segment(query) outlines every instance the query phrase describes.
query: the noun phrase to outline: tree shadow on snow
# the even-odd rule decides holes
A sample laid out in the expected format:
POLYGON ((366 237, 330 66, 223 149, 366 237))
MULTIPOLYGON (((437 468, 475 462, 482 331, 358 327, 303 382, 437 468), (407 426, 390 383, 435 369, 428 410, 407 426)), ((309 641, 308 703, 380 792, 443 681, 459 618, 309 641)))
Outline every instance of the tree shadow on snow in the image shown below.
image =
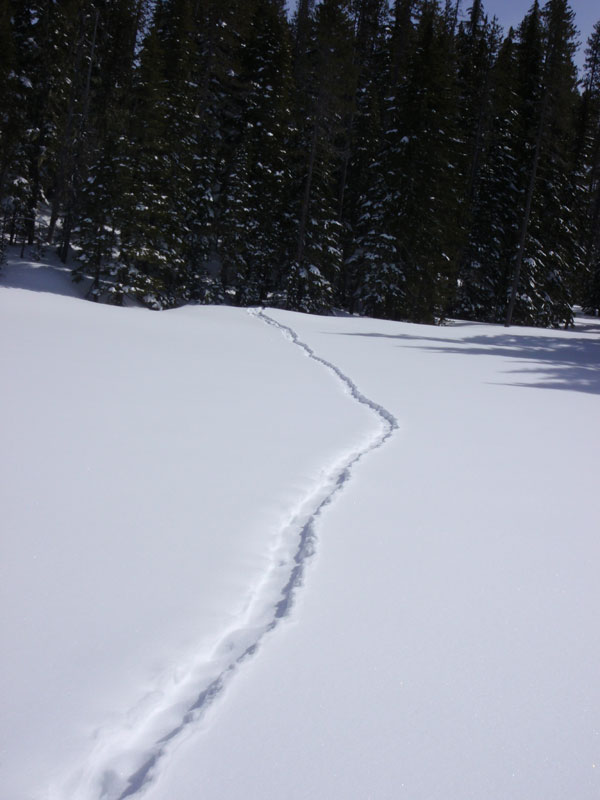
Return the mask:
POLYGON ((89 280, 85 280, 78 284, 72 281, 72 270, 70 266, 66 266, 53 254, 44 258, 43 262, 30 255, 28 248, 25 256, 22 260, 18 254, 20 247, 8 247, 7 261, 0 266, 0 287, 13 288, 77 298, 83 298, 89 285, 89 280))
MULTIPOLYGON (((364 333, 350 332, 341 335, 394 339, 405 344, 400 345, 440 354, 478 356, 498 356, 520 367, 505 371, 516 378, 500 385, 530 388, 555 389, 600 394, 600 339, 583 338, 577 335, 580 331, 567 332, 563 337, 503 334, 475 335, 462 338, 449 338, 403 334, 364 333), (530 378, 538 377, 538 380, 518 380, 519 375, 530 378)), ((581 331, 598 331, 599 327, 583 324, 581 331)))

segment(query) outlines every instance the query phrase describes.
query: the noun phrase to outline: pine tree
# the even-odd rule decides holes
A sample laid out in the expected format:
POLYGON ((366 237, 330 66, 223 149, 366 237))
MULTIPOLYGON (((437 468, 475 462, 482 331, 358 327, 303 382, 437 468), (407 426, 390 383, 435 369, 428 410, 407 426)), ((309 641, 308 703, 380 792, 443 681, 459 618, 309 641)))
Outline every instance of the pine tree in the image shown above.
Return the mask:
POLYGON ((366 151, 370 150, 374 124, 378 127, 378 92, 382 68, 389 74, 383 50, 383 27, 386 20, 386 4, 381 0, 358 0, 353 14, 355 31, 353 59, 354 69, 353 75, 354 85, 349 85, 348 90, 354 99, 347 109, 341 141, 342 157, 339 191, 339 205, 342 224, 352 225, 357 197, 355 186, 364 180, 362 173, 366 167, 365 158, 366 151))
POLYGON ((281 285, 284 265, 290 262, 293 230, 293 218, 289 210, 291 203, 291 177, 287 151, 290 125, 291 58, 288 26, 280 0, 256 0, 249 24, 249 33, 241 65, 241 82, 247 87, 241 119, 242 131, 233 167, 228 176, 220 222, 221 252, 226 285, 235 286, 237 301, 244 304, 262 302, 281 285))
POLYGON ((57 127, 53 151, 51 155, 52 173, 48 188, 48 198, 50 202, 50 219, 46 236, 47 243, 53 243, 59 217, 73 193, 76 162, 76 156, 80 151, 81 140, 85 133, 91 93, 91 71, 98 28, 99 13, 91 8, 89 3, 70 2, 60 5, 67 22, 64 27, 60 47, 64 52, 70 53, 70 58, 63 66, 63 84, 62 111, 57 127))
POLYGON ((518 188, 518 165, 515 150, 515 121, 518 117, 517 96, 515 92, 517 67, 513 29, 511 29, 501 47, 490 78, 491 117, 486 146, 473 190, 469 239, 462 258, 458 295, 454 313, 459 317, 490 322, 502 322, 504 318, 511 276, 510 268, 514 254, 516 232, 518 228, 520 199, 518 188))
POLYGON ((367 313, 383 313, 387 316, 428 322, 443 314, 454 291, 454 267, 459 241, 456 235, 456 221, 460 206, 456 174, 458 158, 456 127, 457 87, 453 41, 446 19, 437 2, 424 2, 419 9, 418 23, 412 36, 413 46, 406 62, 405 75, 399 73, 400 85, 390 95, 385 113, 385 129, 380 157, 374 165, 372 189, 365 194, 355 259, 364 277, 358 298, 367 313))
MULTIPOLYGON (((462 209, 459 224, 466 235, 473 219, 481 169, 489 143, 493 116, 492 99, 494 72, 500 37, 499 27, 495 21, 489 22, 480 0, 474 0, 467 21, 459 25, 456 41, 459 93, 459 128, 462 147, 462 154, 458 166, 462 183, 462 209)), ((465 235, 464 245, 459 258, 459 268, 462 268, 467 240, 465 235)))
POLYGON ((366 167, 362 184, 357 186, 356 217, 353 224, 353 240, 347 264, 354 296, 353 310, 357 308, 370 315, 392 318, 401 316, 405 305, 405 272, 399 243, 394 231, 393 205, 397 196, 399 179, 398 170, 399 151, 405 143, 398 138, 399 90, 408 84, 408 71, 415 35, 415 29, 412 17, 415 4, 412 0, 395 0, 391 32, 383 43, 383 79, 375 100, 379 107, 370 143, 365 152, 366 167))
POLYGON ((573 62, 576 32, 573 21, 574 15, 565 0, 549 0, 541 14, 537 1, 523 24, 519 45, 521 102, 520 129, 523 205, 519 235, 505 325, 509 325, 515 315, 518 322, 537 325, 571 324, 572 318, 569 265, 573 256, 570 245, 576 235, 572 215, 571 179, 572 165, 568 157, 573 151, 572 143, 574 112, 576 97, 576 69, 573 62))
POLYGON ((0 4, 0 213, 2 217, 1 257, 4 251, 5 235, 9 235, 8 227, 12 218, 13 234, 17 209, 20 204, 19 170, 15 165, 15 157, 26 128, 25 110, 30 88, 26 76, 19 74, 19 66, 17 62, 17 50, 18 44, 12 16, 12 3, 8 0, 3 0, 0 4))
POLYGON ((339 202, 340 171, 343 164, 343 150, 346 139, 345 119, 354 100, 353 28, 347 0, 323 0, 316 10, 314 33, 307 45, 307 52, 299 54, 304 64, 302 71, 310 97, 306 122, 298 122, 299 138, 296 150, 307 154, 300 170, 301 180, 298 190, 300 198, 295 254, 285 285, 289 304, 310 311, 323 311, 331 306, 340 277, 343 254, 339 202))
POLYGON ((339 302, 346 307, 353 307, 359 281, 356 274, 354 254, 356 249, 356 240, 361 214, 361 200, 368 192, 372 181, 371 166, 378 154, 383 123, 382 112, 386 90, 389 86, 391 69, 388 25, 389 19, 387 4, 376 1, 358 4, 354 61, 356 66, 353 110, 348 118, 347 141, 341 174, 340 189, 340 209, 344 240, 344 261, 342 275, 338 290, 339 302))
POLYGON ((242 117, 247 89, 242 73, 242 62, 252 10, 252 3, 241 4, 235 0, 199 0, 195 7, 195 60, 193 73, 190 77, 192 120, 188 139, 191 158, 191 190, 186 202, 189 232, 188 269, 190 276, 191 299, 203 302, 220 302, 224 299, 223 284, 237 273, 230 263, 223 263, 227 258, 226 230, 231 218, 228 207, 239 166, 246 158, 239 152, 243 131, 242 117))
POLYGON ((78 265, 74 270, 75 280, 87 275, 93 278, 90 295, 94 299, 107 299, 119 304, 126 293, 141 297, 148 281, 142 276, 130 285, 126 277, 129 270, 120 257, 123 232, 127 224, 127 204, 130 186, 130 131, 133 112, 134 63, 136 58, 138 37, 145 22, 145 4, 140 0, 121 0, 95 5, 87 19, 85 82, 78 111, 78 128, 61 229, 60 253, 66 259, 73 235, 81 252, 78 265))
POLYGON ((579 294, 585 310, 592 313, 600 314, 600 20, 596 24, 588 42, 586 53, 584 88, 581 100, 579 127, 580 133, 579 162, 581 166, 581 205, 580 240, 583 252, 583 263, 579 281, 579 294))
POLYGON ((66 17, 62 10, 53 3, 42 0, 31 0, 21 3, 5 3, 1 9, 5 53, 2 58, 4 112, 0 132, 2 152, 0 164, 0 203, 12 217, 11 228, 19 227, 23 238, 33 243, 39 204, 44 195, 44 189, 47 184, 48 156, 52 149, 61 110, 65 80, 64 66, 70 55, 64 47, 66 17))
POLYGON ((286 20, 283 0, 111 0, 100 1, 0 0, 0 202, 9 237, 33 242, 40 218, 50 212, 47 240, 58 243, 63 260, 75 247, 80 254, 75 275, 92 277, 91 297, 121 303, 128 294, 157 309, 191 301, 270 302, 309 311, 326 311, 336 304, 382 316, 433 322, 451 311, 476 319, 544 325, 570 324, 573 292, 590 308, 597 307, 600 198, 598 27, 590 41, 583 95, 576 91, 574 18, 566 0, 535 1, 515 37, 511 32, 498 51, 498 29, 477 0, 459 25, 457 0, 321 0, 301 0, 291 27, 286 20))

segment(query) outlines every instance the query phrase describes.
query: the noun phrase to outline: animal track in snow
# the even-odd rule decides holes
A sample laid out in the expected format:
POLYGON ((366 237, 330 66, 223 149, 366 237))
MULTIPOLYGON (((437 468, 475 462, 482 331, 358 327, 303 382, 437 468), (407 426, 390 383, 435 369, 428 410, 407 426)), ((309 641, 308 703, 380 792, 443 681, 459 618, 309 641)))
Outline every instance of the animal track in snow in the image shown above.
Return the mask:
POLYGON ((130 723, 118 724, 113 731, 99 731, 97 744, 89 759, 65 791, 55 797, 72 800, 124 800, 142 793, 157 776, 157 768, 170 743, 199 721, 225 688, 241 663, 256 652, 266 636, 291 614, 297 589, 302 585, 308 562, 316 548, 315 524, 322 512, 346 486, 358 461, 386 443, 398 426, 397 420, 388 410, 367 397, 339 367, 316 354, 310 346, 301 340, 292 328, 276 321, 262 310, 252 309, 249 313, 280 332, 309 358, 326 368, 340 381, 345 392, 356 402, 369 408, 379 423, 376 430, 359 446, 346 452, 332 465, 324 470, 315 487, 292 509, 287 522, 279 532, 278 543, 271 554, 271 561, 242 618, 222 636, 209 662, 193 664, 166 689, 152 694, 128 715, 130 723))

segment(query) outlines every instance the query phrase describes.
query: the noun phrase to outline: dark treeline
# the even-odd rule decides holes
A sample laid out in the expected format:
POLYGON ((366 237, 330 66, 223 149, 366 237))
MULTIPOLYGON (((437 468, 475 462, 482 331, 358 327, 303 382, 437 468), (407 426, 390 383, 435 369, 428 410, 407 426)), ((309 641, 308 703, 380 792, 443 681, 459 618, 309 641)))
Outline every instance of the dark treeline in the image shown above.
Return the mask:
POLYGON ((573 303, 600 308, 600 22, 587 43, 585 70, 579 81, 573 59, 578 44, 574 16, 566 0, 535 1, 517 30, 505 35, 477 0, 464 11, 457 0, 321 0, 300 0, 293 20, 287 20, 283 0, 0 0, 0 195, 3 240, 55 247, 77 276, 91 278, 90 298, 119 304, 128 295, 155 309, 195 302, 264 303, 320 313, 336 307, 376 316, 427 322, 454 315, 476 320, 557 326, 571 324, 573 303))

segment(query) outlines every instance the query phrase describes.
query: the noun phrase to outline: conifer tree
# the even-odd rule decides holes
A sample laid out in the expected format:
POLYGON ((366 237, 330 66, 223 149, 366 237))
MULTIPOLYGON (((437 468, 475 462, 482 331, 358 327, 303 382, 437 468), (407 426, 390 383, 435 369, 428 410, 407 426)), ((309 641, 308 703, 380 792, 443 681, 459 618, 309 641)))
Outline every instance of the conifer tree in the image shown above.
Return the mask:
POLYGON ((0 11, 3 17, 4 56, 4 93, 5 112, 2 119, 0 177, 0 203, 12 211, 12 226, 18 222, 24 238, 33 243, 38 206, 44 194, 50 162, 48 155, 52 150, 62 107, 64 80, 64 66, 69 57, 69 52, 64 46, 66 17, 63 9, 55 4, 42 0, 31 0, 21 3, 7 3, 0 11))
POLYGON ((357 279, 354 257, 359 218, 361 214, 361 198, 367 194, 372 179, 370 168, 378 154, 383 123, 382 114, 386 92, 390 83, 391 65, 388 29, 389 19, 387 4, 377 1, 359 3, 356 13, 357 18, 354 56, 356 85, 354 91, 354 104, 348 117, 346 149, 344 153, 340 182, 340 209, 344 240, 344 264, 338 292, 342 306, 353 307, 357 287, 357 279))
POLYGON ((513 276, 505 322, 508 326, 515 315, 519 322, 537 325, 569 324, 572 319, 569 272, 573 252, 569 252, 570 242, 574 241, 575 231, 569 199, 572 165, 568 159, 573 150, 572 143, 576 81, 576 71, 573 61, 576 33, 572 11, 565 0, 549 0, 541 14, 537 0, 522 26, 519 45, 520 133, 521 150, 520 155, 523 202, 519 236, 515 254, 513 276))
POLYGON ((21 139, 24 135, 26 125, 25 111, 30 88, 25 81, 25 76, 19 74, 19 66, 17 62, 17 43, 12 16, 12 3, 8 0, 1 0, 0 5, 0 213, 2 217, 2 234, 0 246, 4 247, 4 238, 8 233, 9 217, 14 217, 20 198, 20 192, 17 180, 19 176, 14 161, 21 139))
POLYGON ((145 21, 145 5, 143 0, 119 0, 95 5, 87 20, 85 83, 78 113, 79 120, 73 164, 63 216, 60 247, 62 258, 66 259, 72 235, 81 249, 79 264, 73 272, 76 280, 88 273, 93 279, 90 295, 93 299, 109 299, 113 302, 120 303, 124 294, 143 295, 140 283, 127 284, 127 267, 120 258, 123 231, 127 224, 127 203, 130 184, 130 130, 133 108, 134 67, 138 37, 145 21))
POLYGON ((470 318, 541 325, 570 324, 575 293, 588 309, 599 306, 600 163, 599 30, 590 39, 582 94, 576 88, 574 16, 566 0, 535 1, 515 36, 511 31, 499 49, 498 25, 487 18, 481 0, 474 0, 461 23, 457 0, 300 0, 291 26, 285 17, 283 0, 63 0, 0 0, 0 205, 8 238, 31 241, 49 212, 47 236, 65 260, 75 245, 79 261, 74 275, 92 277, 91 297, 121 303, 128 294, 157 309, 192 301, 280 304, 309 311, 326 311, 336 304, 375 315, 424 321, 440 320, 450 311, 470 318))
POLYGON ((85 133, 90 104, 91 84, 91 70, 95 53, 99 13, 92 8, 90 3, 65 2, 60 8, 67 21, 62 33, 62 40, 58 46, 71 57, 62 66, 63 95, 62 100, 63 109, 58 122, 53 150, 51 154, 52 173, 48 188, 48 199, 50 203, 50 219, 46 236, 47 243, 53 243, 58 220, 73 193, 77 154, 81 154, 81 143, 85 133))
POLYGON ((387 110, 381 157, 373 171, 374 185, 366 194, 362 204, 364 211, 360 224, 364 232, 359 238, 356 258, 364 278, 358 297, 367 313, 383 313, 387 316, 429 321, 443 314, 454 291, 454 264, 459 243, 455 232, 460 200, 455 175, 458 163, 456 127, 457 87, 453 41, 443 12, 437 2, 424 2, 420 5, 418 23, 412 37, 413 46, 407 62, 405 75, 395 94, 390 95, 391 104, 387 110))
POLYGON ((234 167, 227 177, 226 196, 220 221, 221 251, 226 283, 236 288, 238 302, 253 303, 265 301, 268 294, 279 287, 283 278, 284 265, 290 261, 293 231, 293 218, 290 212, 291 198, 291 177, 287 154, 290 125, 291 57, 287 23, 280 0, 256 0, 250 17, 248 37, 241 64, 241 82, 247 87, 241 118, 241 137, 234 159, 234 167))
POLYGON ((348 90, 353 99, 349 105, 343 122, 345 130, 341 140, 342 152, 342 164, 340 172, 339 205, 342 223, 352 224, 356 195, 352 190, 356 184, 361 183, 361 172, 365 169, 364 152, 370 148, 369 140, 373 131, 373 126, 372 113, 377 117, 378 107, 377 89, 381 87, 378 78, 387 65, 384 56, 382 59, 382 30, 386 16, 386 4, 381 0, 358 0, 353 15, 355 33, 353 57, 354 70, 353 75, 354 85, 348 85, 348 90), (359 149, 362 153, 362 159, 358 154, 359 149))
POLYGON ((580 299, 585 310, 596 314, 600 313, 600 21, 597 22, 589 39, 586 54, 584 85, 581 103, 579 127, 581 139, 580 151, 581 177, 581 207, 580 240, 583 252, 583 264, 579 284, 580 299))
POLYGON ((231 216, 227 209, 240 164, 246 157, 239 153, 243 130, 242 118, 247 86, 242 75, 242 60, 248 34, 249 19, 252 12, 252 3, 241 4, 235 0, 200 0, 195 6, 195 58, 194 69, 190 79, 192 119, 189 138, 189 150, 191 154, 191 192, 186 201, 189 231, 188 269, 191 277, 191 299, 206 302, 223 301, 223 280, 234 279, 237 273, 232 264, 223 263, 227 258, 226 232, 231 216))
MULTIPOLYGON (((489 22, 481 0, 474 0, 467 21, 459 25, 456 42, 459 96, 459 134, 462 141, 462 154, 458 166, 462 183, 462 208, 459 224, 466 233, 472 222, 481 168, 489 142, 489 137, 492 121, 492 84, 500 37, 499 27, 495 21, 489 22)), ((462 267, 464 249, 460 252, 459 267, 462 267)), ((466 247, 467 237, 463 240, 466 247)))
POLYGON ((415 4, 414 0, 395 0, 391 33, 384 43, 384 58, 383 81, 378 98, 380 106, 379 115, 372 138, 370 151, 365 154, 367 162, 363 184, 357 187, 358 196, 348 268, 352 278, 355 307, 370 315, 394 318, 402 315, 405 302, 405 282, 406 278, 400 244, 396 235, 394 205, 398 198, 399 172, 399 151, 405 143, 399 136, 398 122, 399 114, 399 90, 408 84, 408 69, 413 50, 415 34, 413 15, 415 4))
POLYGON ((325 310, 333 303, 335 289, 340 277, 342 261, 342 229, 339 210, 339 173, 343 159, 340 142, 346 142, 344 120, 353 102, 354 71, 353 56, 353 29, 348 0, 323 0, 316 10, 314 37, 308 44, 308 52, 299 55, 306 62, 307 89, 310 94, 306 123, 299 126, 300 138, 297 148, 307 154, 301 170, 300 199, 295 256, 288 275, 286 288, 290 304, 299 304, 305 310, 325 310))
POLYGON ((517 99, 515 90, 517 67, 513 29, 503 42, 491 75, 491 117, 486 147, 473 190, 468 240, 461 263, 458 294, 454 314, 463 318, 493 322, 503 322, 512 272, 510 268, 514 259, 515 236, 520 220, 520 206, 518 166, 515 150, 514 123, 518 116, 517 99))

